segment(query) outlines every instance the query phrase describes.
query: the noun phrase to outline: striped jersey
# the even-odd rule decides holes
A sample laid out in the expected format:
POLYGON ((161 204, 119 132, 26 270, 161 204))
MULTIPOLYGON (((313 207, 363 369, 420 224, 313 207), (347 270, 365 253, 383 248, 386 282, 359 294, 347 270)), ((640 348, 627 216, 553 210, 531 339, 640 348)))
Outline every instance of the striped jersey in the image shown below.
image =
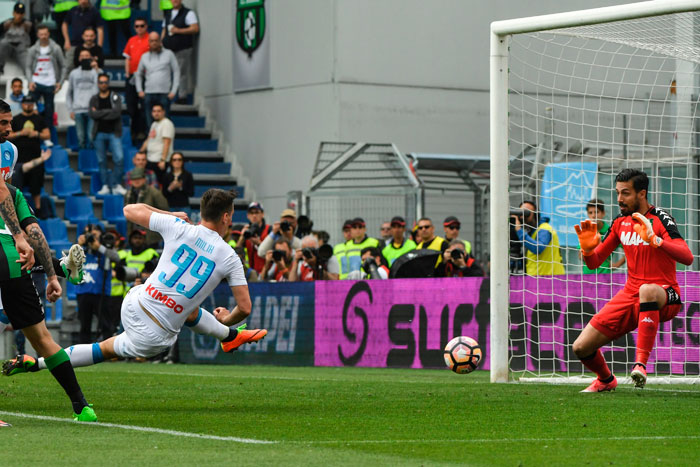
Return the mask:
MULTIPOLYGON (((29 271, 21 272, 21 264, 16 262, 19 257, 12 234, 6 226, 1 216, 0 218, 0 280, 6 280, 16 278, 29 273, 29 271)), ((9 190, 11 199, 13 199, 18 220, 23 231, 29 225, 37 222, 24 196, 21 191, 12 185, 8 184, 7 186, 9 190)))
POLYGON ((147 280, 144 287, 138 289, 138 300, 141 306, 156 318, 165 330, 174 333, 179 332, 189 314, 198 307, 225 278, 230 286, 247 285, 243 267, 237 254, 223 239, 218 233, 201 225, 192 225, 174 216, 160 213, 152 213, 150 217, 149 229, 160 233, 164 240, 164 248, 156 269, 147 280))

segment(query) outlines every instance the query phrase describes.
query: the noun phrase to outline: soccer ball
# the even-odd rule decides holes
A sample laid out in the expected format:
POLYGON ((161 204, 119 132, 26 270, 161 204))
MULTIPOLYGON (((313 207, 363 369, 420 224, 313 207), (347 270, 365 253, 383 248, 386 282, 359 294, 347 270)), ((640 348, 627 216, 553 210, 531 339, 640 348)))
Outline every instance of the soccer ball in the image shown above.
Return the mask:
POLYGON ((459 336, 452 339, 445 348, 444 353, 444 357, 447 367, 456 373, 461 374, 466 374, 476 369, 479 365, 482 359, 482 350, 477 341, 467 336, 459 336))

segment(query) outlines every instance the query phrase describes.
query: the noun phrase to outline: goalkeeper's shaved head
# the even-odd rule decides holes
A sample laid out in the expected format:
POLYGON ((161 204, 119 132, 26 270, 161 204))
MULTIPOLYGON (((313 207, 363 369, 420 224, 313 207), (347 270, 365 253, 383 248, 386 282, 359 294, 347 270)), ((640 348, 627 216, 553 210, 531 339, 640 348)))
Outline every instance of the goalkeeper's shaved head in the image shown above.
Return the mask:
POLYGON ((637 193, 645 189, 648 194, 649 182, 648 177, 646 173, 637 169, 626 168, 619 172, 615 180, 617 182, 627 182, 631 181, 634 189, 637 193))

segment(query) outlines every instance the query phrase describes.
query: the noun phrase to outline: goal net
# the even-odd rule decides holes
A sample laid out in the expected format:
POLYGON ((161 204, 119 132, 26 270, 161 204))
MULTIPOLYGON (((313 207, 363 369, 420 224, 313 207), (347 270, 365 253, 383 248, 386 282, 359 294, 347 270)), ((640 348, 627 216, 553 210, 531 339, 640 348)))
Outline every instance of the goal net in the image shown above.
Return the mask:
MULTIPOLYGON (((594 273, 584 270, 573 226, 587 217, 587 204, 595 198, 604 208, 603 222, 607 225, 619 214, 614 178, 625 167, 643 169, 650 178, 649 202, 671 214, 696 258, 692 267, 677 266, 684 307, 675 319, 661 324, 648 367, 650 381, 700 383, 700 263, 697 258, 700 232, 698 165, 700 154, 700 107, 700 12, 700 2, 653 2, 493 23, 492 28, 491 81, 492 225, 491 243, 492 287, 491 365, 493 382, 510 379, 567 382, 584 377, 584 369, 570 347, 588 321, 624 285, 627 276, 621 247, 612 255, 610 266, 594 273), (561 253, 532 254, 514 231, 515 220, 510 214, 528 216, 517 209, 530 200, 536 204, 540 222, 548 218, 561 253), (533 256, 544 262, 536 272, 533 256)), ((624 379, 634 361, 636 335, 635 331, 601 349, 614 372, 624 379)))

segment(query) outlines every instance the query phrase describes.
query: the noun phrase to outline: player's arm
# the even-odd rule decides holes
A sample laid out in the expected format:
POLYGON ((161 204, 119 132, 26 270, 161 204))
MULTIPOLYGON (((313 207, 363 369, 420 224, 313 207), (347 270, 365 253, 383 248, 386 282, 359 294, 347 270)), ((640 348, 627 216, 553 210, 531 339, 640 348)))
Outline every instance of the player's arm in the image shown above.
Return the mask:
POLYGON ((250 314, 252 306, 247 285, 240 285, 236 286, 232 286, 231 289, 237 304, 230 312, 226 308, 220 307, 214 310, 214 316, 223 324, 227 326, 232 326, 246 319, 250 314))
POLYGON ((668 224, 668 220, 660 219, 663 226, 663 230, 659 236, 654 233, 652 225, 648 218, 639 213, 634 213, 632 216, 635 222, 634 229, 641 238, 650 245, 663 251, 671 257, 674 261, 679 262, 685 265, 691 265, 693 261, 693 255, 684 239, 682 238, 675 225, 675 222, 668 224))
POLYGON ((53 263, 53 259, 48 245, 44 235, 37 223, 34 222, 26 226, 26 231, 29 242, 33 249, 36 258, 43 268, 46 274, 48 283, 46 291, 48 301, 54 302, 61 296, 62 290, 57 278, 53 263))
POLYGON ((11 234, 14 240, 16 249, 19 254, 20 258, 18 262, 23 263, 21 269, 24 270, 30 270, 34 263, 34 253, 32 248, 27 241, 24 236, 17 216, 13 199, 3 177, 0 175, 0 215, 11 234))
POLYGON ((150 230, 150 219, 152 213, 157 213, 175 216, 189 222, 189 220, 185 213, 174 213, 162 210, 143 203, 137 203, 124 206, 123 210, 125 218, 129 221, 137 224, 150 230))

